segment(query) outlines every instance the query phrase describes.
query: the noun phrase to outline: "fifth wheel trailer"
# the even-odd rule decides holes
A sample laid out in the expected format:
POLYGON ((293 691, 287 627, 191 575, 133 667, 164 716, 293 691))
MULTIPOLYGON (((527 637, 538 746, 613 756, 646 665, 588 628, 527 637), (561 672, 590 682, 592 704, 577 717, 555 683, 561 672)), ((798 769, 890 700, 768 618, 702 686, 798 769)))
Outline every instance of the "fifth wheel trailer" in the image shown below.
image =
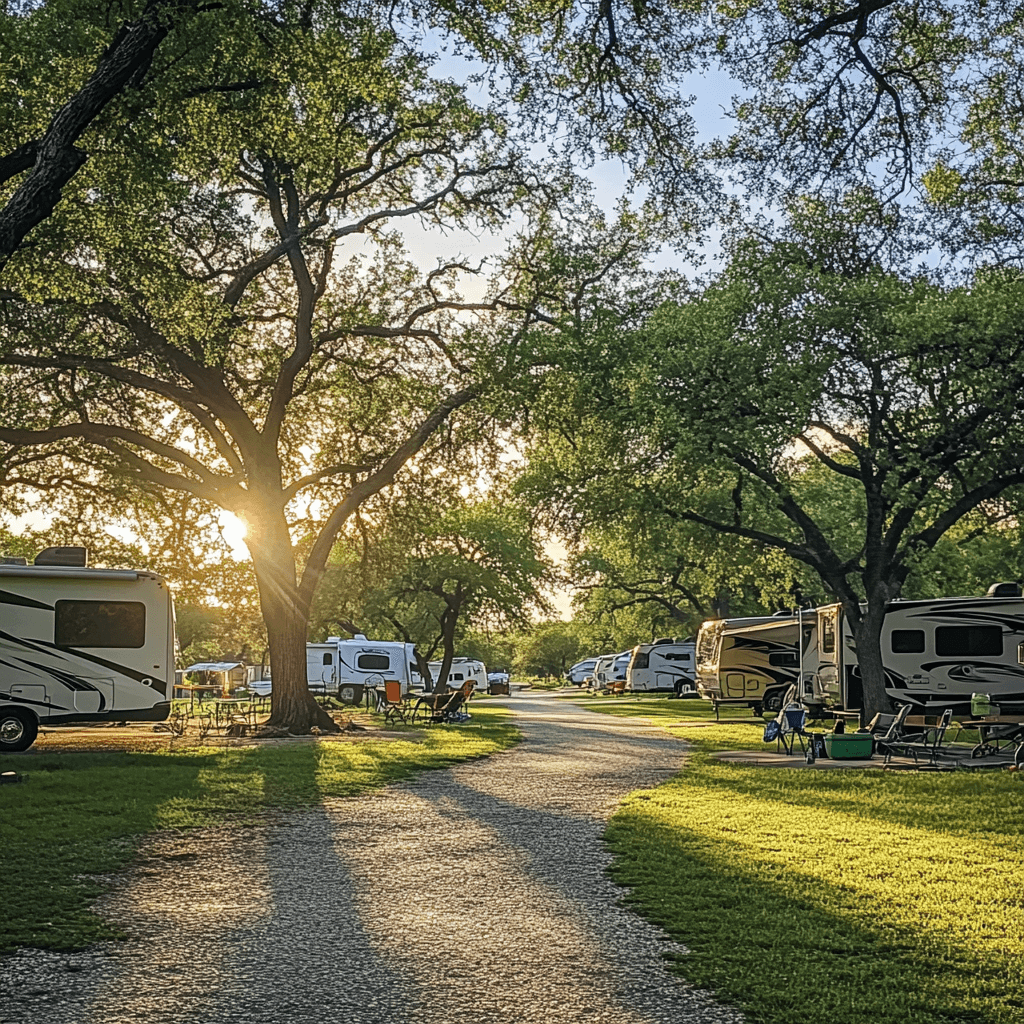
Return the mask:
MULTIPOLYGON (((696 649, 696 681, 700 696, 717 704, 749 705, 756 713, 779 710, 790 685, 797 684, 800 677, 801 653, 798 639, 803 632, 803 649, 807 650, 812 641, 814 617, 812 613, 778 615, 712 620, 703 623, 698 634, 696 649)), ((814 699, 809 677, 800 697, 806 701, 814 699)))
POLYGON ((34 743, 39 727, 102 721, 163 721, 169 716, 174 676, 174 616, 172 596, 166 583, 158 574, 142 571, 87 568, 87 552, 81 548, 61 548, 44 550, 31 566, 7 559, 0 570, 0 752, 22 751, 34 743))
MULTIPOLYGON (((911 703, 919 713, 936 713, 948 707, 966 712, 974 692, 988 693, 994 703, 1024 705, 1024 600, 1016 584, 994 584, 985 597, 953 597, 924 600, 895 600, 887 606, 880 637, 887 695, 896 703, 911 703)), ((852 629, 840 604, 817 608, 817 661, 814 683, 816 698, 828 707, 854 711, 862 709, 862 680, 852 629)))
POLYGON ((667 638, 634 646, 628 665, 625 690, 637 692, 652 691, 673 691, 680 696, 686 695, 695 696, 695 645, 692 640, 680 641, 667 638))

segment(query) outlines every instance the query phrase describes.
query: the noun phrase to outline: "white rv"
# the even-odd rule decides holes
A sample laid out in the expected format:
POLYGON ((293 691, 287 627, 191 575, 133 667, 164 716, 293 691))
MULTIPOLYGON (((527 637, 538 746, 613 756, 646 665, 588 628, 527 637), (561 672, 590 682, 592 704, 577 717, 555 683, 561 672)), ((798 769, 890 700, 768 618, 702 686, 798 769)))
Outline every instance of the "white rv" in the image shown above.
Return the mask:
POLYGON ((701 625, 696 644, 696 682, 699 696, 716 704, 748 705, 757 714, 763 710, 779 711, 788 686, 798 682, 801 661, 798 647, 801 619, 806 617, 805 642, 813 616, 784 613, 778 615, 710 620, 701 625))
POLYGON ((411 645, 396 641, 370 641, 361 633, 350 639, 331 637, 324 643, 310 643, 306 645, 307 681, 310 691, 333 694, 346 684, 360 684, 366 686, 380 686, 387 680, 399 680, 403 695, 412 687, 412 665, 414 658, 411 645))
POLYGON ((84 548, 58 548, 44 550, 32 565, 18 564, 21 560, 4 560, 0 573, 0 752, 22 751, 33 744, 40 726, 106 721, 161 721, 168 718, 174 678, 174 616, 172 596, 164 579, 150 571, 87 569, 87 554, 84 548))
MULTIPOLYGON (((897 703, 910 703, 926 714, 963 704, 965 711, 974 692, 988 693, 995 704, 1024 704, 1024 600, 1016 584, 995 584, 985 597, 955 597, 926 600, 896 600, 887 606, 881 634, 881 650, 888 696, 897 703)), ((862 683, 852 631, 840 604, 817 608, 817 662, 814 682, 817 699, 828 706, 853 711, 862 708, 862 683)))
MULTIPOLYGON (((487 671, 483 662, 465 657, 457 657, 452 660, 447 683, 448 687, 452 689, 460 689, 467 680, 473 679, 475 690, 487 690, 487 671)), ((438 678, 443 664, 440 660, 428 663, 434 683, 440 682, 438 678)))
POLYGON ((695 685, 695 645, 693 641, 677 641, 670 638, 665 638, 636 646, 631 653, 626 678, 626 690, 636 692, 669 691, 681 696, 697 696, 695 685))
POLYGON ((619 655, 613 654, 608 654, 597 658, 591 676, 589 685, 595 690, 601 690, 608 686, 611 680, 611 674, 615 658, 619 655))

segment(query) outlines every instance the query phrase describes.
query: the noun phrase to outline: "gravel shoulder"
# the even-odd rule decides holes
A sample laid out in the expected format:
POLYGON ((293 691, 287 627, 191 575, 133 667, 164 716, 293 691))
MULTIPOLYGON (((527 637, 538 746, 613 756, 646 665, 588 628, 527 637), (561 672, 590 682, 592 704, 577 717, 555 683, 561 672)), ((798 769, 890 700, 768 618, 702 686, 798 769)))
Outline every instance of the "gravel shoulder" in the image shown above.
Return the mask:
POLYGON ((516 1024, 524 1022, 608 1022, 612 1024, 740 1022, 743 1018, 667 971, 664 955, 686 951, 620 904, 621 892, 604 874, 610 859, 599 840, 607 818, 621 798, 633 789, 654 786, 681 769, 686 747, 659 729, 586 711, 548 694, 524 692, 505 699, 525 736, 522 745, 485 760, 427 774, 383 791, 276 817, 260 826, 157 836, 131 871, 116 880, 101 906, 130 938, 74 955, 24 950, 0 963, 0 1021, 69 1024, 269 1022, 372 1024, 516 1024))

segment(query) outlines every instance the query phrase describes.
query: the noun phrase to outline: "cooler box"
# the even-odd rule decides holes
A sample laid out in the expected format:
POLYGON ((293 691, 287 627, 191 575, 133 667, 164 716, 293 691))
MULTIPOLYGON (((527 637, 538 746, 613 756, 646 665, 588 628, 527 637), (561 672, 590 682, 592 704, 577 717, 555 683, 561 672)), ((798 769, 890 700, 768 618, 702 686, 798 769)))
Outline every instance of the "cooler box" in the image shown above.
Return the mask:
POLYGON ((839 734, 825 733, 824 740, 827 753, 829 758, 840 759, 870 759, 872 752, 873 736, 869 733, 845 733, 839 734))

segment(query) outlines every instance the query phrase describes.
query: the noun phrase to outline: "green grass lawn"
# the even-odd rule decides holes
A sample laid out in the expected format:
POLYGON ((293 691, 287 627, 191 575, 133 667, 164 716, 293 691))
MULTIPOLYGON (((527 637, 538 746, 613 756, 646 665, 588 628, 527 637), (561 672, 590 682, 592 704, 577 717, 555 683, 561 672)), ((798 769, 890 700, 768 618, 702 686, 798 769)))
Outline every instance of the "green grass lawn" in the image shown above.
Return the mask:
POLYGON ((709 755, 717 749, 763 749, 760 728, 744 720, 701 727, 713 715, 697 703, 654 698, 585 700, 597 710, 620 715, 639 715, 664 725, 689 721, 670 730, 693 744, 694 753, 684 773, 658 789, 632 794, 612 819, 606 836, 615 855, 613 877, 631 888, 631 902, 691 950, 675 966, 688 979, 745 1009, 753 1020, 781 1024, 1024 1023, 1024 785, 1007 772, 993 771, 943 773, 791 770, 725 763, 709 755))
POLYGON ((248 747, 189 747, 178 750, 48 753, 0 757, 0 771, 15 770, 28 776, 25 784, 0 786, 0 848, 3 852, 0 876, 0 952, 22 946, 77 950, 117 933, 90 909, 103 887, 88 877, 118 871, 132 858, 142 837, 153 831, 259 820, 269 809, 305 806, 327 797, 352 795, 409 777, 423 770, 441 768, 505 749, 519 739, 508 712, 499 706, 474 706, 470 723, 415 731, 419 742, 401 741, 269 743, 248 747))

